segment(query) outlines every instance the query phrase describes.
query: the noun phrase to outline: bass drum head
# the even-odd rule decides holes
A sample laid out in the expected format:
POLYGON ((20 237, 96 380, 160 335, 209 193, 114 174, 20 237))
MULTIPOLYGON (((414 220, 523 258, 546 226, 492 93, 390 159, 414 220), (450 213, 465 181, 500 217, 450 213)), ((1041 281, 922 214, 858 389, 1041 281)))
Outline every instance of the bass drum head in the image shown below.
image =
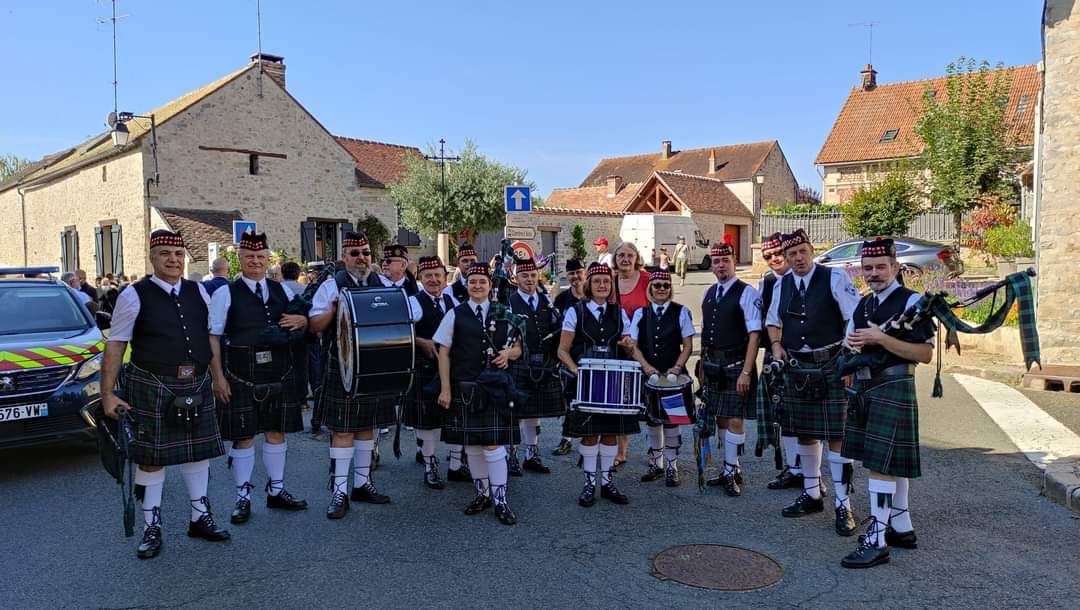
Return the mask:
POLYGON ((340 375, 342 384, 346 393, 350 393, 353 388, 355 371, 357 364, 354 360, 355 348, 355 334, 352 319, 352 304, 350 299, 343 293, 339 295, 337 314, 337 344, 340 375))

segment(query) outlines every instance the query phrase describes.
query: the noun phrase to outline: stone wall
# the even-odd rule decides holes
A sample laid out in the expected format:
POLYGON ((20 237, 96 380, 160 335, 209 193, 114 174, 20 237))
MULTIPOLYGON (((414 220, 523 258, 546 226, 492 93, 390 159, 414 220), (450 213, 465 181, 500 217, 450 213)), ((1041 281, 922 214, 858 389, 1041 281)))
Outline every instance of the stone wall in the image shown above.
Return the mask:
POLYGON ((765 181, 761 188, 761 201, 763 206, 775 204, 779 205, 794 201, 798 184, 781 150, 778 145, 770 153, 766 160, 763 168, 765 176, 765 181))
POLYGON ((570 255, 570 243, 573 229, 576 224, 583 225, 585 242, 589 261, 595 260, 595 251, 592 242, 602 236, 607 237, 612 251, 620 241, 619 234, 622 220, 621 216, 550 214, 533 212, 528 214, 507 214, 506 225, 514 227, 531 227, 536 229, 536 237, 532 240, 521 240, 530 244, 536 253, 541 251, 541 231, 558 231, 558 249, 557 260, 561 266, 570 255))
POLYGON ((1080 139, 1080 116, 1077 112, 1077 101, 1080 97, 1080 41, 1080 6, 1073 0, 1047 0, 1043 31, 1045 40, 1044 62, 1043 123, 1041 130, 1043 160, 1040 169, 1041 192, 1038 207, 1039 220, 1038 267, 1038 324, 1044 362, 1055 364, 1080 364, 1080 303, 1075 298, 1077 277, 1076 262, 1080 253, 1080 149, 1076 144, 1080 139))

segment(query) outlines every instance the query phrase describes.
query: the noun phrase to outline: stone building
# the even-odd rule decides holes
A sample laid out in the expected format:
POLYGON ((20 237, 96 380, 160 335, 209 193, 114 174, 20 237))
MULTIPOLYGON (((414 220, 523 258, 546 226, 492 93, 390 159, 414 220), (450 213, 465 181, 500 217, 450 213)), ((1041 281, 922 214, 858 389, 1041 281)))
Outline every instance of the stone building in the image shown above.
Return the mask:
POLYGON ((536 236, 531 245, 547 254, 555 247, 560 262, 568 255, 570 238, 574 225, 582 224, 589 247, 595 238, 605 235, 615 246, 624 215, 632 213, 680 214, 690 217, 698 227, 702 242, 720 241, 728 234, 738 246, 741 260, 749 260, 751 243, 756 242, 755 211, 766 205, 794 201, 797 183, 778 142, 774 141, 673 151, 670 141, 663 141, 659 153, 607 158, 600 161, 577 188, 555 189, 539 208, 528 214, 507 214, 507 226, 535 228, 536 236))
POLYGON ((1080 256, 1080 147, 1080 117, 1077 102, 1080 97, 1080 47, 1080 5, 1074 0, 1047 0, 1043 17, 1044 73, 1042 112, 1038 138, 1036 224, 1038 267, 1038 305, 1037 318, 1044 362, 1054 364, 1080 364, 1080 305, 1075 298, 1078 276, 1076 262, 1080 256))
MULTIPOLYGON (((877 71, 868 63, 861 72, 861 85, 852 89, 815 161, 824 171, 822 198, 824 204, 839 204, 847 202, 858 189, 870 186, 881 180, 885 175, 921 153, 922 144, 915 132, 924 93, 930 88, 938 94, 945 94, 946 77, 886 84, 877 84, 877 71)), ((1016 143, 1030 154, 1034 135, 1034 126, 1042 77, 1036 65, 1013 66, 1007 114, 1016 143)))
POLYGON ((222 250, 232 243, 232 220, 255 221, 274 247, 303 260, 320 260, 336 254, 341 232, 369 213, 380 219, 394 236, 398 228, 396 208, 388 197, 386 183, 395 177, 387 158, 417 149, 372 143, 350 148, 351 139, 334 137, 286 88, 284 59, 265 53, 238 70, 144 114, 155 118, 156 128, 151 135, 149 119, 134 118, 125 122, 130 135, 127 144, 115 147, 109 131, 78 145, 40 160, 0 186, 3 232, 8 238, 0 242, 0 263, 11 265, 58 265, 67 270, 84 267, 88 273, 141 274, 148 272, 147 248, 149 232, 157 228, 177 229, 188 235, 191 248, 188 271, 207 272, 208 243, 217 243, 222 250))

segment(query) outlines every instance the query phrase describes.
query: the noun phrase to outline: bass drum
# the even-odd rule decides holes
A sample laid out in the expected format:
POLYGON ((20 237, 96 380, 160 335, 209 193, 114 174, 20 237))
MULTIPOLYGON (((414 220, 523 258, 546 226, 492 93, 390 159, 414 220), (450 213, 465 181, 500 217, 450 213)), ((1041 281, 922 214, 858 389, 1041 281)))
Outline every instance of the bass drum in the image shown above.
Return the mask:
POLYGON ((381 288, 345 289, 340 294, 337 315, 337 344, 340 375, 345 392, 350 395, 387 394, 404 394, 409 391, 415 370, 414 334, 408 297, 403 289, 394 287, 381 288))

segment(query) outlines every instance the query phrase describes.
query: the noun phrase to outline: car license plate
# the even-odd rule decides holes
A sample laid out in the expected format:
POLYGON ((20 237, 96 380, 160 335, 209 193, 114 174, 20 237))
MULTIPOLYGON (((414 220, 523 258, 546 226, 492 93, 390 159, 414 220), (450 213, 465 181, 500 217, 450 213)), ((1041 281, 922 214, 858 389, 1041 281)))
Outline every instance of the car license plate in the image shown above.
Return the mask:
POLYGON ((40 404, 0 407, 0 422, 12 421, 31 418, 44 417, 48 415, 48 408, 47 403, 40 403, 40 404))

